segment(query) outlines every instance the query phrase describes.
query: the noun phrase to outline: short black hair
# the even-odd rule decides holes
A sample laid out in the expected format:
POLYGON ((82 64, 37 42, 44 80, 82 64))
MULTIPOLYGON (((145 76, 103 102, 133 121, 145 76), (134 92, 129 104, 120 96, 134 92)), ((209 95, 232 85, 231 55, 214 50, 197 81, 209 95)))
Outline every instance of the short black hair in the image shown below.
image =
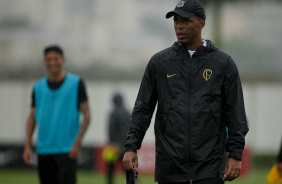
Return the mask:
POLYGON ((63 49, 59 46, 57 45, 52 45, 45 47, 44 51, 44 55, 45 57, 47 53, 52 51, 55 52, 59 53, 60 55, 64 57, 63 49))

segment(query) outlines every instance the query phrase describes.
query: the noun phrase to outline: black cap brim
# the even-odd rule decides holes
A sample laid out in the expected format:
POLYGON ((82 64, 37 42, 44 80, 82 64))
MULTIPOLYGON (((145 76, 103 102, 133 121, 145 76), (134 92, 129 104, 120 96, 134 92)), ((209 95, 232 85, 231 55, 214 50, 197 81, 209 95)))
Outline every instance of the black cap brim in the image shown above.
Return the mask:
POLYGON ((166 17, 167 19, 170 18, 176 14, 177 14, 182 17, 187 18, 191 18, 189 17, 196 15, 193 13, 187 12, 182 10, 176 9, 173 11, 171 11, 166 14, 166 17))

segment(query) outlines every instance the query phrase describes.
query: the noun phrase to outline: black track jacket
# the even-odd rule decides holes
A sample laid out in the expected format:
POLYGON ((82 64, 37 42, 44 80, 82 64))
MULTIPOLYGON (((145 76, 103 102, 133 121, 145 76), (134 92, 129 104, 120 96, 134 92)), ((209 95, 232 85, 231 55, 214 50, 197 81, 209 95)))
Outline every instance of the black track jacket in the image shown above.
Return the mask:
POLYGON ((229 157, 241 160, 245 142, 245 136, 248 131, 248 127, 246 119, 242 89, 240 80, 236 65, 230 56, 222 51, 216 48, 211 41, 207 40, 207 47, 200 46, 191 58, 185 46, 177 42, 171 47, 159 52, 152 57, 146 68, 135 104, 131 119, 126 146, 126 151, 137 151, 140 147, 145 134, 150 124, 151 120, 156 104, 158 104, 154 126, 156 150, 155 181, 160 182, 183 182, 210 177, 223 177, 226 160, 226 151, 229 151, 229 157), (228 142, 227 139, 226 126, 228 129, 228 142))

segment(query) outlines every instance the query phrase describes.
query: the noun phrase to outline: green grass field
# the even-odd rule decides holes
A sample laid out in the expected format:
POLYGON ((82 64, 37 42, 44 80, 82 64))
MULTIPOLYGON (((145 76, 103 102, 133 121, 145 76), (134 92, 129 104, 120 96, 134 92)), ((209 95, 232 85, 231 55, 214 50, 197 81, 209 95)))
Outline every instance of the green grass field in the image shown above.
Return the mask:
MULTIPOLYGON (((37 184, 39 183, 36 171, 34 170, 26 170, 4 169, 0 169, 0 184, 37 184)), ((231 184, 266 184, 266 176, 270 168, 266 168, 262 169, 252 170, 248 175, 248 176, 241 177, 236 180, 231 182, 231 184)), ((78 180, 78 184, 106 184, 106 179, 105 175, 92 172, 93 171, 83 171, 79 170, 77 174, 78 180)), ((138 178, 139 178, 139 184, 154 184, 154 181, 153 176, 143 175, 140 174, 138 178)), ((115 176, 115 184, 125 184, 125 176, 121 174, 119 174, 115 176)), ((228 183, 230 182, 225 182, 228 183)))

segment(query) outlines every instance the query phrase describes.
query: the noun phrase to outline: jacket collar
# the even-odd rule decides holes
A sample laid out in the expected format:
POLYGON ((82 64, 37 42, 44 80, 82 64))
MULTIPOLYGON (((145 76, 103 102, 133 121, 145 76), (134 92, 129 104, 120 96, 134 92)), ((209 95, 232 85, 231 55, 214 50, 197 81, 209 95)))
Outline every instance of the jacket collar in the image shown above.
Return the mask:
MULTIPOLYGON (((207 43, 206 47, 202 45, 202 46, 199 47, 196 51, 193 56, 199 56, 212 51, 217 50, 216 46, 214 45, 212 41, 208 40, 206 40, 207 43)), ((176 42, 172 45, 172 49, 176 50, 180 55, 187 55, 188 53, 187 49, 186 49, 185 45, 182 44, 178 42, 176 42)))

